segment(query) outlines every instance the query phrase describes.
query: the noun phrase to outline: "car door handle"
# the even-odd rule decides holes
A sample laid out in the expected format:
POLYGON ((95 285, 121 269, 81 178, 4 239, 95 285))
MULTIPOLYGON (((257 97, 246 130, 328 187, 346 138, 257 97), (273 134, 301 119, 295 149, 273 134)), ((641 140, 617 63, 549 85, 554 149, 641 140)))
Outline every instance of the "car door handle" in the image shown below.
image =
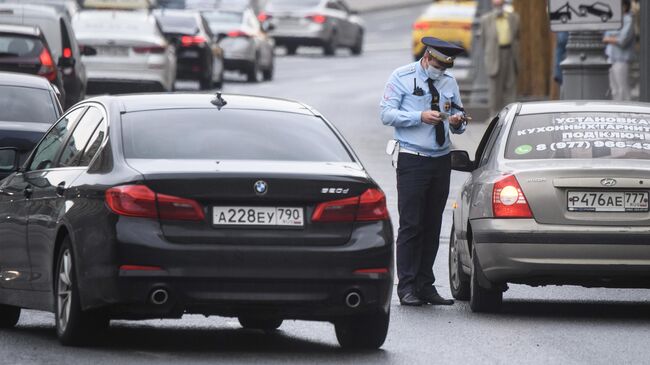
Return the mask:
POLYGON ((65 182, 62 182, 58 184, 56 188, 56 194, 59 196, 63 196, 66 190, 65 186, 65 182))
POLYGON ((32 196, 33 192, 33 190, 31 186, 26 186, 24 190, 24 194, 25 198, 30 198, 32 196))

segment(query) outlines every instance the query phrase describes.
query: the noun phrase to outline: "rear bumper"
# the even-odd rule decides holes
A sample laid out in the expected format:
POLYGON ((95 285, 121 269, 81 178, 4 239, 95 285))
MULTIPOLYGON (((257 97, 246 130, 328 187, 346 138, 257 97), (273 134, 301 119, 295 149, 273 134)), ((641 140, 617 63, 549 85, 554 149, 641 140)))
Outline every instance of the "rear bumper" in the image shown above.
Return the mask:
POLYGON ((650 231, 645 227, 613 226, 608 227, 596 226, 568 226, 539 224, 529 219, 504 220, 494 219, 472 220, 472 228, 477 256, 485 276, 492 282, 511 282, 535 285, 558 284, 569 284, 599 287, 633 287, 650 288, 650 231))
POLYGON ((366 224, 355 231, 347 244, 335 247, 253 246, 209 244, 185 244, 171 243, 161 239, 162 234, 151 230, 151 222, 147 224, 146 219, 120 218, 117 229, 119 240, 116 244, 115 261, 86 268, 86 276, 79 279, 82 290, 82 305, 86 308, 106 307, 114 318, 175 318, 185 313, 230 316, 252 315, 293 319, 330 320, 343 316, 388 310, 393 284, 393 244, 392 229, 389 221, 366 224), (159 266, 161 271, 121 271, 116 269, 124 264, 159 266), (155 289, 165 289, 170 299, 162 305, 153 304, 150 296, 155 289), (345 305, 345 296, 353 290, 361 295, 361 304, 354 309, 345 305), (354 274, 355 269, 387 268, 389 272, 380 274, 354 274))

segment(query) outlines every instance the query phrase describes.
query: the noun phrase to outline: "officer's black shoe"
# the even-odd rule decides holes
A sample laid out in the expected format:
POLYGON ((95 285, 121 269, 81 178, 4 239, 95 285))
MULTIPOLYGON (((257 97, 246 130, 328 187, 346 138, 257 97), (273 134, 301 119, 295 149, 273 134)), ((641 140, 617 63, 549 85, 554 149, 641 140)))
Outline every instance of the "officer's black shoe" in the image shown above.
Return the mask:
POLYGON ((400 299, 400 304, 406 306, 420 306, 424 304, 422 300, 412 293, 407 293, 401 298, 400 299))
POLYGON ((453 305, 455 300, 442 298, 436 291, 425 294, 423 294, 419 295, 419 299, 424 302, 429 304, 436 305, 453 305))

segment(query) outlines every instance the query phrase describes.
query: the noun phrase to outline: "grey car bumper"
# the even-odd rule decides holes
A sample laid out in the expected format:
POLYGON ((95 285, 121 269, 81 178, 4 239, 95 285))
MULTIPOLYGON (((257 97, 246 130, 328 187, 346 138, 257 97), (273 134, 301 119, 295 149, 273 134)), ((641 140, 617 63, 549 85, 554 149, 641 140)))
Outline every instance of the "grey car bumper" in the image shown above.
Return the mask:
POLYGON ((531 219, 482 219, 472 221, 472 228, 477 257, 487 279, 493 282, 511 282, 535 285, 558 284, 570 284, 601 287, 650 287, 650 231, 648 227, 612 226, 571 226, 539 224, 531 219))

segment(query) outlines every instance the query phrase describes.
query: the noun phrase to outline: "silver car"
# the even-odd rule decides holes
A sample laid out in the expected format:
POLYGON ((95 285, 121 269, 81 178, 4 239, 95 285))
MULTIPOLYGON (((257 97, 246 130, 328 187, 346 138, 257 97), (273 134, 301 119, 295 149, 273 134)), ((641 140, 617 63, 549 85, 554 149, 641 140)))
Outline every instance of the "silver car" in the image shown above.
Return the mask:
POLYGON ((261 21, 273 21, 274 29, 269 33, 275 40, 277 45, 286 47, 287 54, 295 54, 298 46, 313 46, 322 47, 325 55, 334 55, 338 47, 348 47, 355 56, 362 53, 364 33, 364 28, 361 18, 357 16, 356 11, 351 10, 343 0, 269 0, 265 11, 258 16, 261 21))
POLYGON ((266 33, 252 10, 248 8, 242 11, 232 10, 206 10, 201 12, 207 21, 211 30, 220 40, 219 44, 224 52, 225 69, 236 70, 245 74, 249 82, 259 81, 258 73, 262 74, 264 80, 272 80, 274 71, 274 41, 266 33))
POLYGON ((79 42, 82 46, 90 46, 97 50, 97 55, 85 56, 81 59, 86 65, 89 82, 89 93, 108 92, 157 91, 169 91, 173 89, 176 72, 176 60, 175 47, 169 44, 162 33, 155 17, 147 12, 139 11, 86 10, 78 13, 73 19, 73 26, 79 42))
POLYGON ((650 104, 638 103, 582 102, 540 102, 509 105, 492 121, 478 147, 474 161, 463 151, 452 151, 452 169, 470 171, 471 175, 463 185, 454 210, 449 253, 451 292, 456 299, 470 300, 471 310, 479 312, 498 311, 508 282, 532 285, 579 285, 589 287, 625 287, 650 288, 650 216, 649 207, 650 177, 650 104))

